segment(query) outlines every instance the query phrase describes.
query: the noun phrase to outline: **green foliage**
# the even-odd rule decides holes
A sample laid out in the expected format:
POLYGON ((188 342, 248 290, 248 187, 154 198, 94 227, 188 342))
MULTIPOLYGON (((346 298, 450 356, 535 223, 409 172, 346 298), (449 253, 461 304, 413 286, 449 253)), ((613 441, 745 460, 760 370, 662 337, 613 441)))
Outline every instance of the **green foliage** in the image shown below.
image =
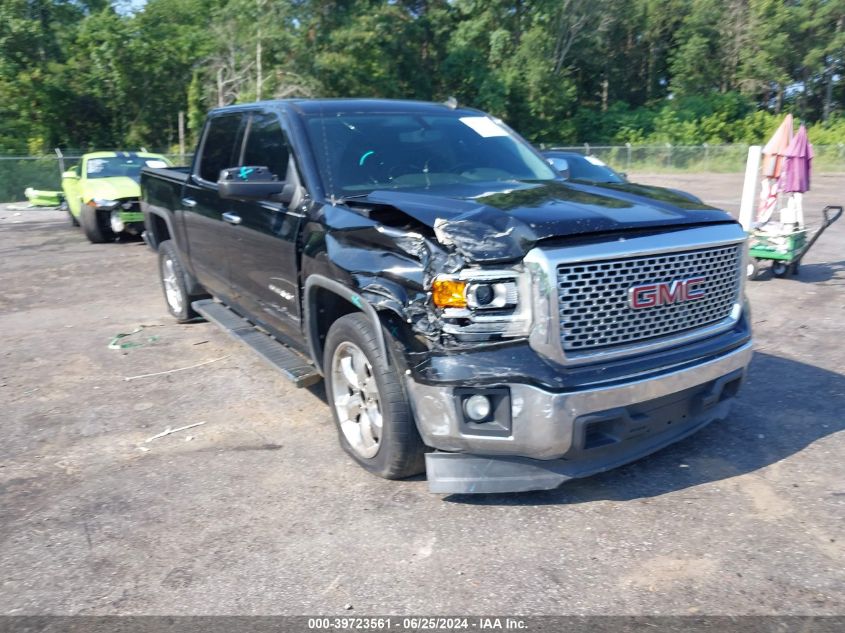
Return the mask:
POLYGON ((195 142, 208 108, 263 98, 367 96, 443 100, 450 96, 500 117, 532 141, 562 143, 650 144, 757 143, 764 141, 788 110, 810 124, 810 137, 816 144, 845 142, 845 0, 367 0, 149 0, 133 13, 106 0, 1 0, 0 13, 0 153, 39 153, 59 146, 79 149, 129 147, 172 148, 178 140, 178 112, 185 112, 188 142, 195 142))
POLYGON ((819 122, 808 127, 808 135, 816 145, 845 145, 845 116, 831 118, 828 122, 819 122))

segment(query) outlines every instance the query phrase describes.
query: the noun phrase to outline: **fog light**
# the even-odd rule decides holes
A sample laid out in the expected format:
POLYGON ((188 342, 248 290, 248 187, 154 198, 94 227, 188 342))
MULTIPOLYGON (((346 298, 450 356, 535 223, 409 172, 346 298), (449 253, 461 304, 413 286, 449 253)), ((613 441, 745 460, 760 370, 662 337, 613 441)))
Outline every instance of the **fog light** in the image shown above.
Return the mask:
POLYGON ((111 228, 114 233, 119 233, 124 231, 125 225, 120 216, 120 213, 116 211, 113 211, 110 216, 110 222, 111 228))
POLYGON ((492 408, 490 400, 487 396, 477 394, 471 396, 464 401, 464 410, 467 417, 476 422, 483 420, 490 415, 492 408))

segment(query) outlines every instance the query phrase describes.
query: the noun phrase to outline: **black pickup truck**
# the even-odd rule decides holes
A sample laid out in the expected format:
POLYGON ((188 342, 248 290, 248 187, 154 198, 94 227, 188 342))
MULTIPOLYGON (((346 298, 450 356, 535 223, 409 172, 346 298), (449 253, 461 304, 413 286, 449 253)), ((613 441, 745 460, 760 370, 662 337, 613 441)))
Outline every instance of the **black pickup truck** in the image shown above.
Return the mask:
POLYGON ((252 347, 301 387, 323 379, 343 448, 364 468, 382 477, 400 478, 426 471, 431 491, 449 493, 495 492, 553 488, 566 480, 613 468, 664 447, 727 415, 751 356, 750 317, 744 295, 745 234, 729 214, 668 191, 650 197, 640 188, 565 181, 536 150, 503 123, 477 110, 430 103, 383 100, 287 100, 228 107, 210 112, 191 168, 144 169, 141 180, 147 242, 157 251, 168 310, 181 322, 201 314, 252 347))

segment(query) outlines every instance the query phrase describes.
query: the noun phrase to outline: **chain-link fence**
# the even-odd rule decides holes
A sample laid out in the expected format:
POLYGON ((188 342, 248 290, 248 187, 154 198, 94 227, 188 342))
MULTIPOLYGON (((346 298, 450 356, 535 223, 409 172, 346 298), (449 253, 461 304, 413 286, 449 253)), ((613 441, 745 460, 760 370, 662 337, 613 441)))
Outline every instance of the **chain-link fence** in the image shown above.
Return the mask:
MULTIPOLYGON (((698 172, 743 173, 749 146, 744 144, 687 146, 659 145, 629 145, 615 146, 593 145, 585 143, 577 146, 562 146, 543 144, 543 148, 555 148, 595 156, 622 172, 698 172)), ((78 162, 81 156, 80 152, 61 156, 0 156, 0 202, 23 200, 26 187, 45 190, 59 190, 61 186, 61 173, 78 162)), ((845 144, 814 146, 815 157, 812 166, 817 173, 845 172, 845 144)), ((165 154, 176 164, 185 164, 190 161, 191 155, 165 154)))
MULTIPOLYGON (((0 202, 20 201, 24 199, 24 190, 29 187, 40 190, 57 191, 61 189, 61 176, 63 171, 69 169, 78 163, 82 156, 82 152, 76 152, 71 154, 35 156, 0 156, 0 202)), ((192 155, 165 154, 176 166, 189 163, 192 155)))
MULTIPOLYGON (((645 146, 641 145, 603 146, 585 143, 577 146, 541 145, 545 149, 557 149, 595 156, 619 171, 648 173, 653 172, 699 172, 740 173, 744 172, 749 146, 744 144, 683 146, 670 144, 645 146)), ((814 146, 813 169, 818 173, 845 172, 845 144, 814 146)))

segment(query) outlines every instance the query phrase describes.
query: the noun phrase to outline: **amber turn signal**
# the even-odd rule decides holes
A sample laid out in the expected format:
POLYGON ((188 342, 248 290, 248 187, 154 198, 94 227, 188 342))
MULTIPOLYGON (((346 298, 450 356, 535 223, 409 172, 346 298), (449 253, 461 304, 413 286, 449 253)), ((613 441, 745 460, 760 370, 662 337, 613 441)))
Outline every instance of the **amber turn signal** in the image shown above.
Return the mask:
POLYGON ((433 281, 432 288, 432 298, 434 305, 443 308, 463 308, 467 307, 466 292, 466 282, 443 278, 437 278, 433 281))

